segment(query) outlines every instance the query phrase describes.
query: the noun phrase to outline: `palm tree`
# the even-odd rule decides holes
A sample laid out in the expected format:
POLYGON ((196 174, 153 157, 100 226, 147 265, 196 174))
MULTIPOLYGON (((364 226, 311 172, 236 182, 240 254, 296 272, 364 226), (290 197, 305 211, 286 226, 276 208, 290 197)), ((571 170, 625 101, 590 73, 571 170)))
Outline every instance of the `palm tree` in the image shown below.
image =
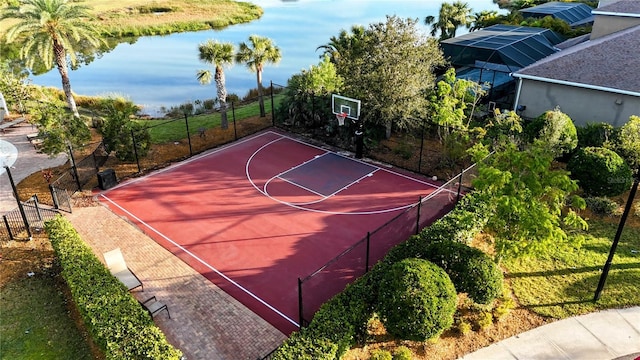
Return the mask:
POLYGON ((240 63, 245 63, 252 72, 256 72, 257 76, 258 93, 259 97, 260 112, 261 118, 266 116, 263 96, 262 79, 262 75, 264 64, 269 63, 275 64, 279 62, 282 56, 279 48, 273 44, 272 40, 266 37, 262 37, 257 35, 249 35, 249 44, 242 42, 239 46, 239 50, 236 56, 236 61, 240 63))
POLYGON ((436 35, 439 30, 440 33, 440 40, 443 40, 455 37, 457 29, 461 26, 464 26, 468 24, 470 20, 470 14, 471 10, 468 4, 460 1, 457 1, 451 4, 446 2, 442 3, 437 20, 434 16, 427 16, 424 21, 426 25, 432 25, 431 33, 432 37, 436 35))
POLYGON ((9 19, 15 19, 20 20, 8 29, 6 35, 7 42, 23 41, 20 56, 25 62, 26 66, 33 69, 37 65, 42 65, 47 70, 56 66, 62 78, 62 87, 67 99, 68 106, 75 116, 79 117, 78 112, 71 88, 68 71, 68 60, 75 66, 77 62, 77 53, 84 47, 99 47, 104 42, 97 27, 92 22, 88 21, 91 17, 86 6, 71 4, 66 0, 21 0, 20 6, 7 7, 0 16, 0 20, 9 19))
POLYGON ((321 60, 326 55, 328 55, 330 60, 335 64, 339 62, 345 53, 351 52, 352 54, 357 47, 362 48, 363 41, 366 35, 365 27, 361 25, 353 25, 350 33, 343 29, 340 33, 338 37, 332 36, 327 44, 318 46, 316 50, 322 49, 324 53, 320 56, 321 60))
MULTIPOLYGON (((215 73, 214 77, 216 85, 218 100, 220 104, 221 120, 221 129, 228 129, 227 109, 226 100, 227 94, 225 82, 224 66, 233 64, 234 56, 234 45, 230 43, 220 43, 214 40, 209 40, 199 45, 199 59, 204 62, 215 66, 215 73)), ((199 70, 196 76, 201 84, 210 84, 212 77, 212 73, 208 70, 199 70)))
POLYGON ((467 23, 467 27, 471 33, 472 32, 490 26, 496 23, 498 19, 498 12, 494 10, 485 10, 472 14, 469 18, 469 22, 467 23))

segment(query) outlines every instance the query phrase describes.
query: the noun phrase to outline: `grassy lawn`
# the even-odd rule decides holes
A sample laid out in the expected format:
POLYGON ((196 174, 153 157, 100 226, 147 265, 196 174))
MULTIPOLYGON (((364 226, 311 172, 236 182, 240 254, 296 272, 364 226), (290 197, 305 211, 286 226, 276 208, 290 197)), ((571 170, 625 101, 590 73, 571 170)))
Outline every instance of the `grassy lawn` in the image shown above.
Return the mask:
POLYGON ((618 225, 616 219, 609 221, 602 219, 589 219, 589 231, 571 235, 574 236, 585 235, 583 246, 574 248, 566 247, 557 247, 544 257, 536 258, 523 258, 504 261, 503 265, 508 269, 507 278, 510 282, 520 304, 542 315, 557 318, 564 318, 608 308, 614 308, 640 305, 640 292, 638 286, 640 282, 640 227, 627 225, 622 234, 605 287, 597 304, 592 301, 598 284, 602 268, 606 260, 618 225))
MULTIPOLYGON (((89 7, 92 14, 98 18, 98 24, 115 37, 125 36, 158 35, 184 31, 193 31, 224 27, 229 25, 248 22, 260 18, 264 12, 261 8, 247 2, 239 2, 228 0, 116 0, 110 1, 86 0, 73 3, 89 7)), ((15 21, 4 20, 0 24, 0 34, 15 21)))
MULTIPOLYGON (((150 127, 150 131, 152 143, 159 144, 178 140, 186 138, 186 125, 184 119, 177 119, 172 121, 159 119, 161 120, 138 120, 138 122, 150 127)), ((189 133, 192 135, 197 135, 200 129, 208 129, 220 126, 221 117, 218 112, 211 114, 192 115, 188 117, 189 127, 189 133)), ((257 101, 249 104, 236 107, 234 112, 229 108, 227 113, 229 124, 229 128, 233 128, 234 113, 235 111, 235 120, 238 121, 260 115, 259 104, 257 101)), ((271 102, 269 97, 265 97, 265 112, 270 115, 272 109, 271 102)), ((276 109, 284 98, 283 94, 274 95, 274 104, 276 109)))
POLYGON ((90 349, 85 339, 76 326, 69 314, 65 297, 57 285, 53 274, 43 273, 37 273, 31 277, 25 276, 21 279, 15 280, 0 288, 0 359, 94 359, 90 349))

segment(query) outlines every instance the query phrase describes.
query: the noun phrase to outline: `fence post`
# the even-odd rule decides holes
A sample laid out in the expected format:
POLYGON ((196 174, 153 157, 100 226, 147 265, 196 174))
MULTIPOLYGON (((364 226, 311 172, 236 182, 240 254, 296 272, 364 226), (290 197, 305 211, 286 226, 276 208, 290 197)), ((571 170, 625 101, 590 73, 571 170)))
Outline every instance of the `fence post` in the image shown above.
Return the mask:
POLYGON ((365 274, 368 273, 369 269, 369 265, 370 247, 370 232, 367 232, 366 249, 365 269, 365 274))
POLYGON ((10 170, 9 166, 4 166, 5 169, 9 178, 12 189, 16 200, 18 204, 19 211, 21 215, 30 241, 32 239, 32 235, 29 223, 25 212, 19 197, 19 195, 12 176, 10 170))
POLYGON ((193 157, 192 146, 190 135, 188 120, 188 116, 186 112, 184 114, 186 129, 188 141, 189 148, 190 154, 190 158, 192 155, 193 157))
POLYGON ((421 171, 421 167, 423 154, 424 144, 425 126, 425 122, 424 118, 422 122, 421 137, 421 143, 419 156, 418 165, 418 173, 422 173, 421 171))
POLYGON ((315 119, 315 94, 313 90, 311 93, 311 107, 312 119, 315 119))
POLYGON ((141 168, 138 155, 137 149, 137 145, 133 129, 131 129, 131 133, 133 146, 134 153, 136 160, 138 171, 139 174, 141 172, 141 168))
POLYGON ((54 203, 54 207, 57 209, 59 209, 60 208, 59 203, 59 199, 58 199, 56 191, 54 189, 53 185, 49 184, 49 189, 52 196, 52 199, 54 203))
POLYGON ((73 172, 76 182, 78 192, 79 191, 83 190, 82 189, 80 182, 79 176, 77 170, 75 159, 73 155, 72 147, 69 145, 68 144, 69 155, 70 153, 70 158, 72 165, 73 172))
POLYGON ((43 219, 39 206, 39 201, 37 195, 38 194, 34 194, 32 198, 34 199, 35 205, 36 213, 38 217, 38 221, 42 221, 43 219))
POLYGON ((273 85, 273 81, 270 81, 270 90, 271 100, 270 98, 271 103, 272 121, 272 126, 275 126, 275 117, 274 98, 274 94, 273 85))
POLYGON ((9 235, 10 240, 14 240, 14 237, 12 231, 11 233, 11 228, 7 219, 7 216, 5 215, 3 215, 3 219, 9 235))
POLYGON ((420 222, 421 212, 422 200, 422 196, 419 196, 418 208, 417 210, 416 229, 416 235, 418 235, 420 230, 420 222))
POLYGON ((99 167, 96 158, 96 153, 97 149, 92 152, 92 157, 95 171, 97 172, 95 173, 99 172, 99 167))
POLYGON ((302 281, 299 277, 298 280, 298 292, 299 312, 299 325, 301 330, 303 327, 304 320, 303 315, 303 306, 302 287, 302 281))
POLYGON ((456 199, 456 204, 457 204, 460 198, 461 190, 461 186, 463 178, 464 169, 462 169, 459 176, 458 187, 456 199))
POLYGON ((231 104, 232 109, 232 113, 234 132, 234 140, 235 142, 238 138, 237 133, 236 119, 235 112, 235 104, 233 101, 231 104))

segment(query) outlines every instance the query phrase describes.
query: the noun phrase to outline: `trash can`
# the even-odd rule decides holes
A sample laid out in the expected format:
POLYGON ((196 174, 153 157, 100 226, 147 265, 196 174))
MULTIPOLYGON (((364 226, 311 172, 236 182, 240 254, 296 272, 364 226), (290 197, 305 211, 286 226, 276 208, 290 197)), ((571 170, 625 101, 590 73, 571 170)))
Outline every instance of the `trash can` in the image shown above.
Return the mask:
POLYGON ((98 178, 98 185, 102 190, 106 190, 111 188, 117 185, 117 180, 115 172, 113 169, 107 169, 97 174, 98 178))

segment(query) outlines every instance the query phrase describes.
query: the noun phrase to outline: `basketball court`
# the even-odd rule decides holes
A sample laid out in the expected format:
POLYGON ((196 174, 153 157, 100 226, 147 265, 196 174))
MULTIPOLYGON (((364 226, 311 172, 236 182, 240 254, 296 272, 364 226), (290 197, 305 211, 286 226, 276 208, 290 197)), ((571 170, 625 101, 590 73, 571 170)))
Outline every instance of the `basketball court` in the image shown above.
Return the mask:
POLYGON ((125 216, 156 241, 231 295, 286 334, 299 329, 297 279, 306 277, 371 232, 438 188, 426 179, 355 159, 309 144, 276 131, 266 131, 167 168, 147 176, 126 182, 102 193, 98 198, 113 211, 125 216))

